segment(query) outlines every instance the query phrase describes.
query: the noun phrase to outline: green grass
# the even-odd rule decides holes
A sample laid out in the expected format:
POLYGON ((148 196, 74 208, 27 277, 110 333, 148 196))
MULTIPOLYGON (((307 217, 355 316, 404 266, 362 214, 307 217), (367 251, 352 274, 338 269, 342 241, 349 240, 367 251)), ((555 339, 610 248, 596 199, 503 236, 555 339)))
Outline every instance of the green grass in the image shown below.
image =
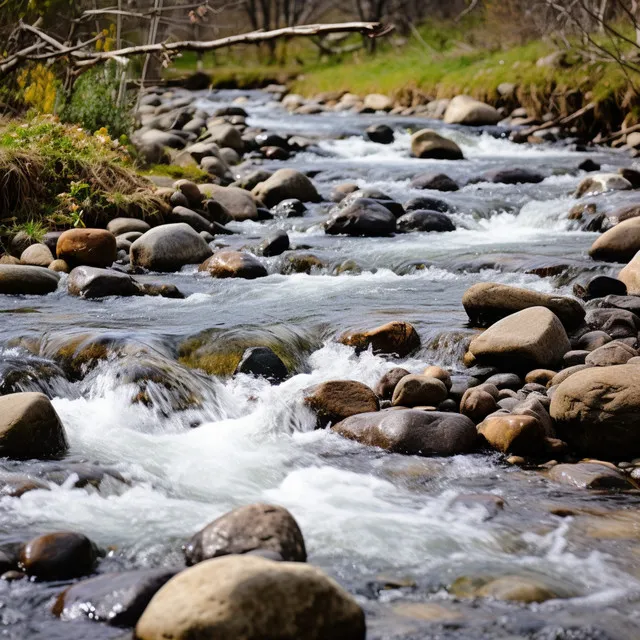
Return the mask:
POLYGON ((187 179, 199 183, 206 183, 211 181, 210 174, 196 166, 190 166, 184 167, 173 165, 156 164, 141 172, 144 175, 149 177, 156 176, 163 176, 172 178, 176 180, 181 179, 187 179))

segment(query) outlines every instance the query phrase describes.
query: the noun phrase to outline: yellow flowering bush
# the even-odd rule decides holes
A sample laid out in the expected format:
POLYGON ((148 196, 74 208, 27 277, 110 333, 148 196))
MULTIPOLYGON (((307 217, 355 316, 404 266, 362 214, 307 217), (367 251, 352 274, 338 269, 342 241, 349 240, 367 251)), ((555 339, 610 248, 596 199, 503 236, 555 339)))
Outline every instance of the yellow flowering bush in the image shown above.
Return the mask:
POLYGON ((19 74, 17 81, 25 103, 30 107, 41 113, 54 113, 56 106, 58 93, 59 83, 52 69, 42 64, 36 64, 36 65, 26 68, 19 74))

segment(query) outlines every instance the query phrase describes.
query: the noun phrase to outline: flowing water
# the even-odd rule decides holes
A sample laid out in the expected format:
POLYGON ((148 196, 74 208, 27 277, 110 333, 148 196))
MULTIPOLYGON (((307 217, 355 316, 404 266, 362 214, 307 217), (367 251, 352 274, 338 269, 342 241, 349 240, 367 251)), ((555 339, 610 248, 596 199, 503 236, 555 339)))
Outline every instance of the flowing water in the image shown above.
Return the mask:
MULTIPOLYGON (((583 176, 576 167, 589 156, 608 170, 630 163, 623 155, 607 151, 578 152, 570 144, 514 145, 498 129, 447 128, 446 133, 460 144, 467 160, 452 162, 410 159, 408 129, 445 126, 426 120, 345 114, 290 116, 264 94, 248 93, 249 124, 275 132, 313 137, 318 145, 285 163, 265 162, 267 170, 287 166, 310 172, 325 198, 335 184, 350 182, 379 189, 402 202, 419 195, 434 195, 454 205, 457 230, 450 233, 414 233, 377 239, 329 237, 321 231, 328 205, 312 205, 304 218, 230 224, 239 234, 223 238, 232 246, 252 246, 276 227, 288 230, 293 244, 320 258, 325 265, 308 274, 279 275, 279 258, 266 259, 271 275, 256 281, 215 280, 188 267, 178 274, 142 276, 143 280, 175 283, 187 296, 185 301, 146 297, 87 301, 70 297, 62 290, 43 298, 3 296, 0 300, 1 385, 3 390, 42 390, 50 396, 67 430, 71 451, 63 463, 0 463, 0 471, 30 473, 50 487, 0 499, 0 542, 6 544, 60 528, 82 532, 109 550, 99 572, 181 564, 181 544, 206 523, 236 506, 261 501, 284 505, 293 512, 305 536, 310 559, 354 593, 367 612, 368 638, 634 639, 640 637, 640 497, 594 492, 554 484, 538 471, 509 467, 495 454, 426 459, 389 454, 314 429, 314 418, 301 402, 304 388, 329 379, 354 379, 373 386, 383 373, 399 363, 413 371, 438 363, 459 372, 469 330, 460 301, 464 290, 476 281, 489 280, 568 294, 572 285, 595 273, 616 273, 610 266, 592 262, 585 253, 596 235, 573 229, 566 215, 575 201, 570 195, 583 176), (457 579, 506 575, 541 576, 561 597, 537 606, 457 598, 447 590, 457 579), (296 374, 278 387, 248 376, 212 376, 192 368, 253 344, 270 344, 284 353, 296 374), (423 348, 407 360, 391 361, 337 344, 333 338, 346 329, 372 327, 394 319, 411 321, 421 335, 423 348), (454 193, 420 192, 409 187, 410 177, 423 171, 442 171, 463 184, 491 168, 522 167, 542 172, 547 178, 538 185, 473 184, 454 193), (387 147, 364 141, 362 133, 369 124, 383 121, 397 129, 396 141, 387 147), (457 500, 457 496, 477 493, 501 496, 505 509, 496 511, 457 500), (99 468, 109 470, 98 489, 79 480, 99 468), (551 511, 566 506, 583 515, 561 518, 551 511), (381 589, 388 582, 402 588, 381 589)), ((129 637, 120 630, 84 621, 60 622, 49 614, 50 602, 65 584, 0 583, 0 637, 78 640, 129 637)), ((239 93, 200 94, 198 105, 212 112, 239 93)), ((605 209, 633 200, 631 195, 615 194, 601 200, 605 209)))

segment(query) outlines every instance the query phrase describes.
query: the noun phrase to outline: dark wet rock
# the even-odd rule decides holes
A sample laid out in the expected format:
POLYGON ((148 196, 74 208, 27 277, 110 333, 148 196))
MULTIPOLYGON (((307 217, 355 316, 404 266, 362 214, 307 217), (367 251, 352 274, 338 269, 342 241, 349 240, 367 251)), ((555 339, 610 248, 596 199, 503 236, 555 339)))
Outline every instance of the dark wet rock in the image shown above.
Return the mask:
POLYGON ((376 125, 372 125, 367 128, 365 132, 366 137, 373 142, 381 144, 390 144, 394 142, 394 134, 393 129, 387 125, 381 124, 376 125))
POLYGON ((618 169, 618 174, 628 181, 631 185, 632 189, 640 189, 640 171, 627 167, 622 167, 618 169))
POLYGON ((202 237, 191 227, 184 223, 175 223, 156 227, 147 232, 140 238, 133 243, 130 253, 132 265, 142 267, 154 271, 176 271, 188 264, 198 264, 212 255, 212 251, 202 237))
POLYGON ((43 237, 42 241, 49 249, 54 257, 56 253, 56 248, 58 239, 62 235, 63 231, 54 231, 50 232, 47 232, 43 237))
POLYGON ((510 185, 530 183, 531 184, 538 184, 544 180, 544 176, 536 172, 527 169, 519 168, 509 168, 505 169, 499 169, 490 171, 482 175, 482 180, 493 183, 510 184, 510 185))
POLYGON ((154 597, 138 623, 135 633, 138 640, 162 640, 169 637, 175 640, 194 640, 198 637, 207 638, 259 640, 269 638, 304 640, 330 639, 335 640, 364 640, 366 633, 364 613, 355 600, 335 582, 316 568, 305 564, 274 562, 268 559, 244 555, 228 557, 202 563, 179 574, 166 584, 154 597))
POLYGON ((281 257, 279 261, 279 271, 284 275, 288 275, 296 273, 303 273, 310 274, 315 271, 318 271, 326 267, 326 263, 314 254, 303 252, 292 252, 285 252, 281 257))
POLYGON ((374 390, 375 392, 381 399, 390 400, 393 396, 394 391, 399 381, 404 377, 411 374, 410 372, 403 368, 398 367, 392 369, 383 375, 383 376, 378 382, 374 390))
POLYGON ((579 488, 590 489, 632 489, 633 485, 624 474, 606 465, 586 462, 587 463, 567 464, 562 464, 556 465, 549 470, 548 475, 553 481, 571 485, 579 488))
POLYGON ((563 367, 572 367, 576 365, 581 365, 585 363, 586 358, 591 351, 585 350, 573 350, 568 352, 567 352, 563 358, 563 367))
POLYGON ((455 225, 447 214, 435 211, 417 210, 405 214, 397 220, 398 231, 445 232, 453 231, 456 229, 455 225))
POLYGON ((69 293, 72 295, 89 299, 113 296, 135 296, 141 294, 137 284, 131 276, 116 271, 92 267, 80 266, 72 270, 69 276, 67 284, 69 293))
POLYGON ((277 134, 273 133, 266 132, 264 133, 260 133, 255 136, 255 141, 258 147, 278 147, 284 149, 288 149, 289 145, 287 139, 277 134))
POLYGON ((173 284, 138 283, 137 283, 139 294, 154 297, 160 297, 172 299, 184 299, 185 295, 173 284))
POLYGON ((367 386, 359 382, 350 380, 334 380, 319 384, 305 391, 304 403, 316 414, 319 426, 323 427, 330 423, 335 424, 351 416, 362 413, 374 412, 379 410, 379 400, 375 393, 367 386))
POLYGON ((63 259, 71 265, 84 265, 98 267, 105 267, 110 266, 116 260, 117 254, 115 235, 103 229, 73 229, 64 232, 58 240, 56 249, 58 258, 63 259))
POLYGON ((612 219, 616 219, 620 222, 633 218, 640 216, 640 205, 636 204, 619 208, 610 213, 608 217, 612 219))
POLYGON ((26 249, 30 246, 37 243, 37 240, 24 231, 20 231, 12 236, 8 249, 8 253, 12 256, 19 258, 26 249))
POLYGON ((297 523, 292 514, 283 507, 265 504, 253 504, 238 508, 219 517, 193 536, 184 549, 185 558, 189 566, 211 559, 234 554, 245 554, 252 551, 261 550, 276 552, 287 562, 306 562, 307 557, 304 539, 297 523))
POLYGON ((260 150, 266 159, 271 160, 278 160, 283 161, 287 160, 291 157, 291 153, 285 149, 275 146, 263 146, 260 150))
POLYGON ((589 331, 581 336, 572 343, 575 349, 582 351, 582 350, 590 352, 612 341, 612 337, 604 331, 596 330, 594 331, 589 331))
POLYGON ((307 208, 300 200, 294 199, 288 199, 280 202, 271 209, 272 214, 277 217, 287 218, 303 216, 307 209, 307 208))
POLYGON ((586 313, 585 322, 591 329, 603 331, 613 339, 617 339, 637 336, 640 329, 640 317, 629 311, 618 309, 591 309, 586 313))
POLYGON ((553 395, 550 411, 551 416, 555 421, 558 435, 581 454, 607 459, 628 459, 640 456, 640 424, 638 417, 640 410, 640 368, 635 363, 608 367, 592 367, 574 373, 561 383, 553 395))
POLYGON ((584 171, 588 172, 599 171, 601 167, 601 165, 593 160, 589 158, 578 165, 578 169, 584 171))
POLYGON ((47 267, 53 262, 54 258, 51 251, 45 244, 38 243, 30 246, 21 254, 20 261, 22 264, 34 266, 47 267))
POLYGON ((249 115, 246 110, 239 106, 233 105, 228 105, 217 109, 214 113, 214 117, 222 117, 239 116, 247 118, 249 115))
POLYGON ((208 272, 212 277, 219 278, 233 278, 254 279, 267 276, 268 274, 266 269, 256 257, 246 252, 228 249, 224 249, 217 252, 200 265, 199 270, 208 272))
POLYGON ((344 437, 367 445, 379 447, 395 453, 428 456, 445 456, 473 452, 477 443, 477 433, 472 421, 461 415, 435 411, 424 411, 409 409, 391 410, 355 415, 333 426, 332 429, 344 437))
POLYGON ((56 272, 42 267, 11 264, 0 264, 0 294, 21 295, 44 295, 51 293, 57 289, 60 277, 56 272))
POLYGON ((469 350, 477 362, 495 365, 510 371, 527 371, 533 368, 551 368, 562 361, 564 354, 570 350, 571 346, 564 328, 556 315, 545 307, 532 307, 508 316, 493 325, 471 342, 469 350))
POLYGON ((600 306, 604 308, 616 308, 632 312, 636 315, 640 316, 640 296, 630 295, 620 296, 622 295, 609 295, 604 298, 605 299, 600 301, 600 306))
MULTIPOLYGON (((175 191, 170 197, 169 202, 172 207, 182 206, 187 208, 191 206, 189 200, 185 194, 180 191, 175 191)), ((201 195, 196 205, 197 206, 201 197, 201 195)))
POLYGON ((288 234, 283 230, 277 230, 265 238, 258 247, 260 254, 266 257, 271 257, 280 255, 289 249, 290 245, 290 240, 288 234))
POLYGON ((420 406, 436 406, 442 402, 447 398, 448 390, 444 383, 436 378, 428 376, 411 374, 404 377, 400 380, 395 388, 392 399, 393 406, 413 407, 420 406))
POLYGON ((366 190, 360 190, 346 197, 342 202, 338 210, 334 209, 332 213, 345 209, 356 203, 363 208, 371 205, 380 205, 388 209, 397 219, 406 213, 403 206, 398 202, 380 193, 380 197, 372 197, 377 191, 368 189, 366 190))
POLYGON ((207 232, 214 235, 218 232, 218 228, 206 218, 193 210, 180 206, 174 207, 167 220, 172 223, 184 223, 188 225, 198 232, 207 232))
POLYGON ((419 210, 436 211, 442 213, 447 213, 455 210, 454 206, 441 199, 425 196, 418 196, 420 197, 413 198, 404 203, 404 208, 406 212, 418 211, 419 210))
POLYGON ((375 354, 397 355, 399 357, 406 357, 420 347, 420 338, 413 326, 407 322, 394 321, 373 329, 365 331, 349 332, 340 337, 339 342, 353 347, 357 350, 367 350, 370 346, 375 354))
POLYGON ((627 292, 627 288, 623 281, 607 276, 599 275, 590 279, 587 285, 587 293, 589 299, 604 297, 608 295, 613 295, 626 296, 627 292))
MULTIPOLYGON (((201 215, 214 225, 225 225, 234 219, 226 208, 218 201, 211 199, 206 199, 202 204, 201 215)), ((216 231, 220 231, 219 230, 216 226, 216 231)))
POLYGON ((457 160, 463 159, 463 154, 459 146, 453 141, 442 136, 430 129, 425 129, 413 134, 411 141, 411 150, 413 155, 418 158, 430 159, 457 160))
POLYGON ((267 206, 272 207, 287 199, 297 199, 303 202, 316 202, 320 201, 320 197, 315 187, 308 177, 298 171, 291 169, 280 169, 273 174, 270 178, 254 187, 252 194, 267 206))
POLYGON ((409 186, 415 189, 426 189, 450 192, 459 190, 458 184, 448 176, 442 173, 424 173, 416 176, 412 179, 409 186))
POLYGON ((42 535, 29 541, 22 549, 20 555, 20 566, 27 575, 44 581, 65 580, 85 576, 93 572, 98 556, 97 549, 90 539, 81 534, 72 532, 56 532, 42 535))
POLYGON ((379 203, 358 199, 348 206, 332 215, 325 224, 325 233, 332 235, 341 234, 374 237, 392 235, 396 230, 396 218, 386 207, 379 203))
POLYGON ((151 228, 149 224, 142 220, 131 218, 125 218, 121 217, 110 220, 106 229, 116 237, 129 232, 138 232, 143 234, 151 228))
POLYGON ((578 301, 571 298, 550 295, 506 285, 484 282, 471 286, 465 293, 462 300, 463 305, 472 323, 477 326, 487 326, 515 312, 532 307, 545 307, 552 311, 568 329, 574 328, 581 325, 585 316, 585 312, 582 306, 578 301))
POLYGON ((0 397, 0 455, 20 459, 57 457, 65 453, 68 448, 68 444, 63 426, 49 399, 42 393, 26 392, 28 393, 15 393, 0 397))
POLYGON ((519 390, 523 385, 523 381, 517 374, 509 373, 499 373, 491 376, 485 380, 485 383, 494 385, 499 390, 506 389, 519 390))
POLYGON ((178 573, 178 570, 162 569, 144 569, 118 573, 110 573, 82 581, 68 588, 58 596, 51 611, 66 622, 86 618, 97 622, 103 622, 118 627, 134 627, 152 598, 162 586, 178 573))
POLYGON ((590 352, 585 359, 585 363, 591 366, 599 367, 626 364, 628 360, 639 355, 636 350, 619 341, 612 341, 590 352))
POLYGON ((620 223, 607 231, 597 238, 589 250, 589 254, 593 259, 611 262, 628 262, 633 259, 637 252, 640 251, 640 218, 632 218, 620 223))
POLYGON ((514 413, 509 415, 496 415, 488 416, 483 422, 478 425, 478 432, 493 449, 505 454, 528 456, 537 456, 543 454, 545 447, 545 431, 539 420, 531 415, 518 415, 514 413))
POLYGON ((235 373, 241 373, 263 377, 275 383, 280 383, 288 377, 289 373, 286 366, 277 354, 270 347, 251 347, 245 351, 236 369, 235 373))

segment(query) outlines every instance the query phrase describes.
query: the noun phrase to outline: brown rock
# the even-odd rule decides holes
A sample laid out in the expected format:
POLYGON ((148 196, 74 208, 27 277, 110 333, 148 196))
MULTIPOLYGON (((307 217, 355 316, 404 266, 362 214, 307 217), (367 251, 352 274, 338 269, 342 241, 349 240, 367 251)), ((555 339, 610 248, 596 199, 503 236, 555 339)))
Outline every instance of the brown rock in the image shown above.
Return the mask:
POLYGON ((382 399, 389 400, 391 399, 396 386, 402 378, 410 374, 410 372, 403 368, 398 367, 392 369, 385 374, 384 375, 377 384, 374 390, 377 396, 382 399))
POLYGON ((93 570, 97 559, 96 549, 92 542, 84 535, 71 532, 57 532, 43 535, 33 539, 24 546, 20 554, 20 565, 27 575, 43 580, 66 580, 90 574, 93 570))
POLYGON ((422 375, 429 377, 433 377, 438 379, 442 381, 445 385, 448 391, 452 386, 452 381, 449 372, 441 367, 437 366, 429 366, 424 370, 422 375))
POLYGON ((526 375, 525 379, 525 383, 535 383, 540 384, 545 386, 551 382, 551 381, 558 372, 552 370, 546 369, 536 369, 531 371, 526 375))
POLYGON ((626 364, 630 359, 639 355, 637 351, 624 343, 620 341, 612 341, 590 352, 585 361, 586 365, 599 367, 626 364))
POLYGON ((49 248, 45 244, 41 244, 30 245, 21 255, 20 260, 21 264, 44 267, 48 267, 55 260, 49 248))
POLYGON ((497 398, 482 387, 483 386, 468 388, 463 395, 460 405, 460 413, 470 418, 475 424, 479 423, 492 413, 498 410, 497 398))
POLYGON ((98 267, 109 267, 117 258, 116 240, 114 235, 103 229, 71 229, 63 233, 58 240, 56 248, 57 258, 62 259, 72 266, 82 265, 98 267))
POLYGON ((549 470, 548 474, 549 478, 555 481, 575 486, 579 488, 592 489, 609 489, 613 488, 626 489, 632 489, 633 485, 623 473, 604 465, 595 463, 579 463, 577 464, 562 464, 556 465, 549 470))
POLYGON ((446 399, 448 393, 445 384, 439 379, 432 377, 420 375, 409 375, 402 378, 398 383, 394 391, 392 402, 394 406, 400 406, 411 407, 423 405, 432 406, 436 406, 446 399))
POLYGON ((322 383, 306 391, 304 401, 316 414, 320 425, 325 426, 329 423, 336 423, 350 416, 362 413, 379 411, 379 402, 375 393, 367 386, 359 382, 348 380, 344 381, 338 380, 322 383))
POLYGON ((354 347, 358 350, 366 350, 371 346, 375 354, 397 355, 399 357, 405 357, 420 347, 420 338, 412 325, 406 322, 395 321, 367 331, 347 333, 340 337, 339 342, 354 347))
POLYGON ((640 251, 632 258, 626 266, 622 269, 618 275, 618 279, 622 281, 626 285, 628 294, 631 295, 640 295, 640 251))
POLYGON ((484 437, 491 447, 503 453, 526 456, 533 456, 540 455, 544 450, 544 443, 545 433, 540 421, 529 415, 510 415, 488 416, 478 427, 478 433, 484 437))
POLYGON ((589 250, 589 255, 596 260, 600 260, 610 262, 627 262, 631 260, 640 249, 640 218, 632 218, 620 223, 607 231, 597 238, 589 250))
POLYGON ((212 277, 219 278, 235 278, 254 279, 267 276, 268 274, 266 269, 256 257, 248 253, 229 249, 225 249, 217 252, 200 265, 199 271, 207 271, 212 277))

